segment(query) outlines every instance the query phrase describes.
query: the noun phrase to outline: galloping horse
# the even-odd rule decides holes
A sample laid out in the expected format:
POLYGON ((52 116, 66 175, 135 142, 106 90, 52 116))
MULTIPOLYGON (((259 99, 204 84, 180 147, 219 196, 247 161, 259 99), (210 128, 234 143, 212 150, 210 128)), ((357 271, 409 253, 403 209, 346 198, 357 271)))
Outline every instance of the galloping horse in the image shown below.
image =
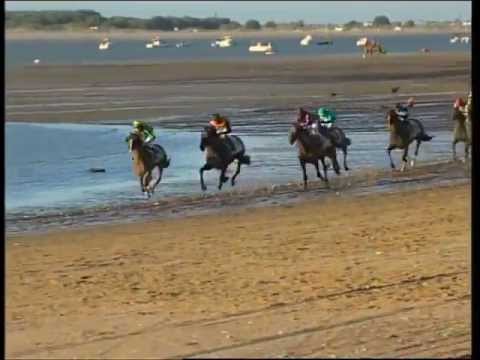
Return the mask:
POLYGON ((364 48, 363 49, 363 53, 362 57, 364 58, 368 55, 372 56, 376 53, 381 54, 386 54, 386 52, 383 46, 380 42, 366 38, 362 38, 357 42, 357 46, 364 48))
POLYGON ((390 142, 387 151, 390 161, 391 168, 395 169, 391 154, 391 151, 396 148, 403 149, 404 151, 402 158, 403 163, 401 168, 401 172, 405 170, 408 160, 408 149, 410 144, 416 140, 415 158, 411 160, 411 167, 415 165, 416 156, 418 155, 420 145, 422 141, 430 141, 433 137, 426 134, 426 133, 422 124, 419 120, 410 118, 404 121, 400 120, 395 110, 391 109, 387 114, 387 119, 390 132, 390 142))
POLYGON ((459 142, 464 142, 465 152, 465 162, 469 156, 469 149, 471 146, 472 137, 471 136, 471 114, 466 115, 458 109, 454 109, 453 116, 454 126, 452 146, 453 154, 453 160, 456 161, 456 144, 459 142))
POLYGON ((136 132, 132 132, 127 138, 129 149, 132 154, 132 162, 134 174, 139 177, 142 192, 147 194, 149 199, 152 195, 155 188, 161 180, 164 169, 169 167, 170 161, 163 147, 157 144, 154 144, 150 147, 144 143, 140 136, 136 132), (152 178, 152 172, 157 166, 159 170, 159 177, 153 186, 148 186, 152 178))
POLYGON ((351 140, 346 136, 344 131, 340 128, 334 125, 327 127, 320 125, 320 117, 314 113, 308 112, 301 107, 299 117, 304 116, 306 112, 314 121, 317 121, 319 132, 323 133, 323 134, 328 136, 336 148, 342 150, 343 154, 343 165, 345 170, 348 171, 349 169, 347 162, 347 149, 351 144, 351 140))
POLYGON ((240 174, 241 164, 250 165, 250 157, 245 154, 245 146, 239 137, 234 135, 229 135, 228 138, 223 138, 217 134, 216 129, 211 125, 205 127, 201 134, 200 150, 205 152, 205 163, 200 169, 200 173, 201 187, 204 192, 207 188, 203 178, 203 172, 213 169, 217 169, 221 171, 218 187, 219 191, 221 189, 224 182, 228 181, 229 178, 224 175, 228 167, 233 161, 237 160, 237 168, 231 180, 231 185, 234 186, 236 177, 240 174), (227 143, 229 140, 230 146, 227 143))
POLYGON ((298 158, 302 168, 304 185, 304 189, 307 190, 307 183, 306 164, 309 163, 315 166, 317 173, 317 177, 328 183, 327 168, 325 161, 325 157, 329 157, 333 165, 334 170, 338 176, 340 173, 340 167, 337 160, 336 153, 336 148, 331 139, 327 135, 320 133, 312 135, 309 131, 296 122, 292 126, 289 133, 289 142, 292 146, 296 141, 298 150, 298 158), (322 162, 324 172, 324 176, 320 175, 318 160, 322 162))

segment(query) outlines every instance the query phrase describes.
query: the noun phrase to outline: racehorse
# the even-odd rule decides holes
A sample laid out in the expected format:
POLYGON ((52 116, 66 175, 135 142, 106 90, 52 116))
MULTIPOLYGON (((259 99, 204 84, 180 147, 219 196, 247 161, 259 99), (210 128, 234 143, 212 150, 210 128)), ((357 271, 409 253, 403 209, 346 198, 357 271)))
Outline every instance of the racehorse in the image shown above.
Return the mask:
POLYGON ((147 194, 148 198, 150 198, 154 192, 155 188, 161 180, 164 169, 169 167, 170 161, 163 147, 157 144, 150 146, 144 143, 140 135, 133 131, 127 138, 129 146, 129 150, 132 154, 132 165, 134 174, 139 177, 142 192, 147 194), (149 186, 152 176, 152 172, 155 168, 159 168, 159 176, 153 186, 149 186))
POLYGON ((366 59, 367 55, 371 56, 375 54, 375 53, 382 54, 386 54, 386 52, 382 44, 379 42, 375 40, 371 40, 367 38, 362 38, 357 42, 357 46, 362 47, 363 49, 363 53, 362 57, 366 59))
POLYGON ((200 169, 200 178, 202 191, 205 191, 207 188, 204 182, 203 172, 213 169, 217 169, 221 171, 218 187, 219 191, 222 187, 222 186, 229 178, 225 176, 226 171, 228 167, 233 161, 237 161, 237 168, 231 180, 231 185, 234 186, 236 177, 240 174, 241 164, 250 165, 250 157, 245 154, 246 150, 242 141, 238 136, 230 135, 227 137, 223 137, 217 134, 215 127, 209 125, 204 128, 201 134, 200 150, 205 152, 205 163, 200 169))
MULTIPOLYGON (((299 117, 307 115, 317 122, 318 131, 328 136, 333 143, 336 148, 340 149, 343 153, 343 165, 345 170, 348 171, 349 169, 347 162, 347 149, 351 144, 351 140, 346 136, 344 131, 340 128, 334 125, 327 127, 321 125, 321 121, 319 115, 314 113, 308 112, 301 107, 299 117)), ((297 117, 297 123, 299 120, 297 117)))
POLYGON ((320 132, 316 134, 311 134, 307 129, 303 127, 297 122, 294 122, 289 132, 289 140, 290 146, 297 142, 298 153, 298 157, 303 173, 304 189, 307 190, 307 183, 306 164, 309 163, 314 165, 317 173, 317 177, 321 179, 328 184, 327 168, 328 168, 325 162, 325 157, 330 158, 335 172, 338 176, 340 173, 340 169, 336 155, 336 148, 331 139, 326 135, 320 132), (320 175, 318 160, 322 162, 324 172, 324 176, 320 175))
POLYGON ((469 156, 469 150, 471 146, 472 137, 471 136, 471 117, 467 115, 467 116, 461 111, 455 107, 453 114, 454 127, 453 136, 452 146, 453 154, 453 161, 457 160, 456 155, 456 144, 459 142, 464 142, 465 154, 465 162, 469 156))
POLYGON ((396 169, 391 155, 391 151, 396 148, 403 149, 404 151, 402 158, 403 163, 401 169, 402 173, 405 169, 408 161, 408 153, 409 145, 416 140, 415 158, 411 160, 411 166, 415 166, 415 161, 418 154, 420 145, 422 141, 430 141, 433 137, 426 134, 426 133, 422 124, 419 120, 411 118, 404 120, 400 120, 395 110, 393 109, 387 112, 387 120, 390 132, 390 142, 387 151, 390 161, 391 169, 396 169))

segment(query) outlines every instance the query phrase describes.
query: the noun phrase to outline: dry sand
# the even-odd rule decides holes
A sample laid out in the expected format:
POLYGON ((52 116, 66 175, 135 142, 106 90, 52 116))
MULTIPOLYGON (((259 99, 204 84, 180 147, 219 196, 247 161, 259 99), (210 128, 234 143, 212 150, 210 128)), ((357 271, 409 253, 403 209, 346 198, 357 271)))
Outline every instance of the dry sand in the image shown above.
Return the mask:
POLYGON ((52 232, 48 234, 8 237, 6 249, 6 353, 8 358, 164 358, 192 356, 269 357, 301 356, 326 357, 331 355, 361 357, 462 356, 470 353, 470 184, 398 193, 334 198, 256 209, 249 208, 220 214, 157 221, 141 224, 99 226, 85 230, 52 232))

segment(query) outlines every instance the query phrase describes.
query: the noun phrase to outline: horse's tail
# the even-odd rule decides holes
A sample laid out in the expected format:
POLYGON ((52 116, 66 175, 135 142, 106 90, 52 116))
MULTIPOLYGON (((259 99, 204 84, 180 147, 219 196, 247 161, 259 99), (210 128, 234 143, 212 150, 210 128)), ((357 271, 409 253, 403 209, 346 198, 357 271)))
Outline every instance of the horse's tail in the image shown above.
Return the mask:
POLYGON ((428 134, 424 133, 422 133, 419 138, 419 140, 424 141, 429 141, 433 139, 433 136, 429 136, 428 134))
POLYGON ((166 158, 166 159, 163 165, 163 168, 168 168, 170 164, 170 160, 171 160, 170 158, 166 158))
POLYGON ((409 119, 410 123, 413 123, 417 125, 419 133, 417 137, 418 140, 423 141, 429 141, 433 139, 433 136, 430 136, 426 133, 422 123, 418 120, 416 119, 409 119))
POLYGON ((345 139, 346 146, 350 146, 351 144, 351 139, 347 137, 345 139))
POLYGON ((238 159, 241 164, 250 165, 251 161, 250 156, 246 155, 242 155, 238 157, 238 159))

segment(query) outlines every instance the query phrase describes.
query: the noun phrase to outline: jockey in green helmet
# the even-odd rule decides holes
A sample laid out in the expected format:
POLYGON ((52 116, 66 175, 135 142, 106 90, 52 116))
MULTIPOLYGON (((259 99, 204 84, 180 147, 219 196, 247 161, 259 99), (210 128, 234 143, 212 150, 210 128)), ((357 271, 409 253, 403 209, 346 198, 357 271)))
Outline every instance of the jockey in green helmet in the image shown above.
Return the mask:
POLYGON ((336 116, 334 112, 329 109, 325 107, 322 107, 318 109, 318 115, 320 119, 320 124, 325 127, 330 128, 334 123, 336 119, 336 116))
POLYGON ((156 138, 153 127, 150 125, 146 123, 141 121, 135 120, 132 125, 133 125, 134 131, 138 133, 141 136, 144 143, 148 144, 154 141, 156 138))

